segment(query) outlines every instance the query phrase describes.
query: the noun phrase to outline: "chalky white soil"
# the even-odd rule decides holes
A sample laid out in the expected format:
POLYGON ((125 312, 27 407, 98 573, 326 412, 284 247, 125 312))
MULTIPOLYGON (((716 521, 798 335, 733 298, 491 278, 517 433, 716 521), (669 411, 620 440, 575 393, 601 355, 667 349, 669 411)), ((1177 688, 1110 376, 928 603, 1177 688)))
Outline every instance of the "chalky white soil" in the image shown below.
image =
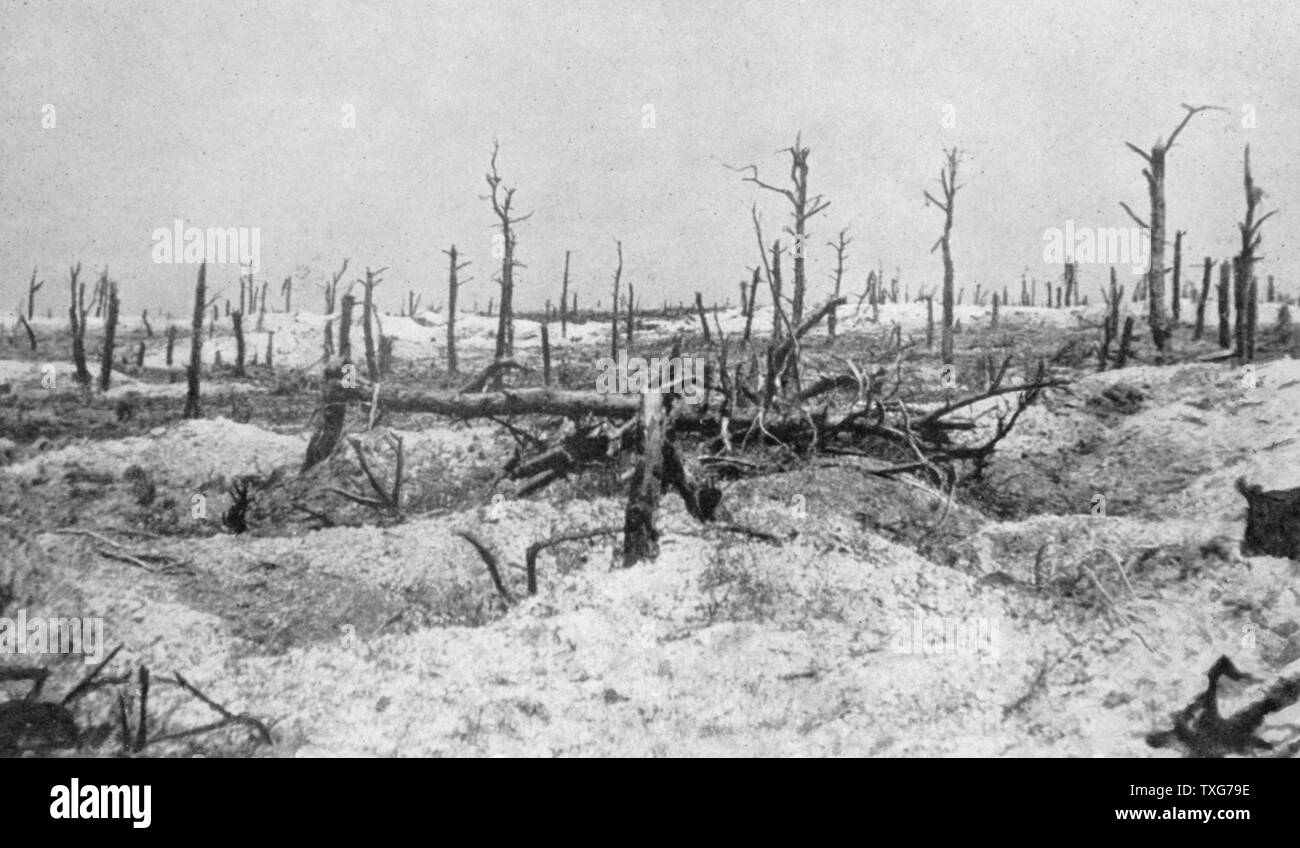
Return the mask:
MULTIPOLYGON (((727 490, 731 521, 779 533, 780 546, 700 528, 672 495, 665 498, 663 551, 656 562, 615 570, 613 539, 554 548, 540 556, 538 595, 526 598, 521 564, 527 545, 561 531, 622 525, 622 504, 613 497, 561 502, 539 497, 382 527, 330 528, 282 537, 220 534, 197 539, 128 540, 128 546, 184 562, 188 574, 162 574, 98 556, 94 537, 43 533, 0 560, 38 609, 105 617, 107 643, 125 645, 113 668, 144 663, 159 674, 177 669, 216 701, 272 722, 276 745, 256 751, 279 756, 670 755, 1174 756, 1143 741, 1200 692, 1211 663, 1222 653, 1266 683, 1300 669, 1300 572, 1291 560, 1240 555, 1245 503, 1231 483, 1241 474, 1273 485, 1300 485, 1300 363, 1287 359, 1258 367, 1253 384, 1230 366, 1213 362, 1089 375, 1025 414, 986 472, 990 485, 1023 498, 1044 498, 1049 514, 1004 523, 962 510, 975 529, 928 558, 869 529, 853 487, 873 479, 841 468, 746 482, 727 490), (419 598, 476 598, 483 615, 469 624, 408 625, 419 598), (472 528, 502 552, 515 605, 501 610, 481 559, 454 531, 472 528), (272 648, 232 612, 236 599, 274 595, 262 631, 280 629, 272 648), (1117 382, 1133 386, 1146 397, 1136 411, 1116 410, 1099 393, 1117 382), (934 637, 946 625, 964 638, 934 637)), ((297 473, 307 439, 218 419, 176 424, 135 439, 67 445, 0 467, 36 498, 71 468, 113 474, 139 464, 181 508, 212 474, 297 473)), ((439 456, 457 468, 498 468, 509 456, 510 440, 486 426, 406 434, 410 456, 439 456)), ((211 719, 203 705, 158 688, 154 708, 170 725, 193 726, 211 719)), ((275 328, 286 358, 320 350, 305 320, 275 328)), ((389 317, 384 328, 416 345, 442 328, 389 317)), ((1293 739, 1300 707, 1269 718, 1266 738, 1293 739)), ((955 521, 938 496, 924 521, 955 521)), ((82 666, 60 666, 59 683, 75 680, 82 666)))

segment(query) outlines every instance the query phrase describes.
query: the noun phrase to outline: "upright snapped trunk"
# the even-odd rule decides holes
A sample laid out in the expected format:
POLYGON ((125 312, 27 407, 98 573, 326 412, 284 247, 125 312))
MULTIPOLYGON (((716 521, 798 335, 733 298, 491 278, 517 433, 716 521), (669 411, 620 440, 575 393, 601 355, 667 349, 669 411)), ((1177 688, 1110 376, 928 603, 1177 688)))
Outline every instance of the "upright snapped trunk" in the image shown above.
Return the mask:
POLYGON ((110 385, 116 330, 118 320, 120 304, 118 294, 118 288, 116 282, 106 282, 106 298, 107 312, 105 324, 105 334, 101 362, 100 381, 99 379, 100 391, 107 391, 110 385))
POLYGON ((187 370, 187 395, 184 418, 197 418, 201 416, 200 397, 200 377, 204 311, 206 292, 206 263, 202 263, 199 268, 195 291, 195 296, 191 330, 191 344, 190 361, 187 370))

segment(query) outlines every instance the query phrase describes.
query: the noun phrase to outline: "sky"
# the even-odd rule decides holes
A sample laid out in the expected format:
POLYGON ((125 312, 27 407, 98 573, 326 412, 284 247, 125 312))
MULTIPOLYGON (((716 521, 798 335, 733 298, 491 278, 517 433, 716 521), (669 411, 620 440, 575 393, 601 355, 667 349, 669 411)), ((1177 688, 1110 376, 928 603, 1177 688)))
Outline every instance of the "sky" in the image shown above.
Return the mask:
MULTIPOLYGON (((941 284, 942 260, 930 252, 943 221, 922 195, 935 190, 946 147, 962 150, 952 243, 958 285, 1018 289, 1020 277, 1060 278, 1060 267, 1043 256, 1049 230, 1134 227, 1120 201, 1145 218, 1148 206, 1141 161, 1124 142, 1148 148, 1182 121, 1181 103, 1224 107, 1194 116, 1169 154, 1166 181, 1170 232, 1182 229, 1189 264, 1235 252, 1243 209, 1242 156, 1247 143, 1267 211, 1259 273, 1300 291, 1300 247, 1293 236, 1300 172, 1292 163, 1300 126, 1300 51, 1293 49, 1300 5, 1293 2, 952 2, 665 0, 416 2, 260 1, 0 2, 0 310, 17 306, 34 266, 47 282, 37 306, 65 309, 68 265, 104 268, 120 283, 124 310, 184 313, 192 295, 195 266, 155 262, 155 231, 182 219, 186 226, 257 229, 262 279, 294 278, 295 306, 320 309, 318 282, 349 258, 349 274, 387 265, 377 297, 393 311, 412 289, 432 305, 445 302, 448 246, 472 262, 460 302, 484 308, 494 296, 493 223, 484 176, 494 141, 500 141, 499 169, 527 220, 518 225, 517 309, 557 299, 566 251, 572 251, 571 287, 583 307, 609 302, 618 239, 623 243, 624 272, 641 303, 737 299, 738 284, 759 260, 749 209, 756 202, 769 240, 789 221, 789 201, 746 182, 725 166, 756 165, 763 180, 785 185, 796 133, 810 149, 810 189, 831 202, 808 226, 809 300, 825 300, 831 289, 834 235, 849 228, 845 292, 860 293, 869 270, 880 265, 915 292, 941 284)), ((209 283, 236 292, 237 264, 212 266, 209 283)), ((1107 277, 1106 263, 1080 266, 1085 293, 1107 277)))

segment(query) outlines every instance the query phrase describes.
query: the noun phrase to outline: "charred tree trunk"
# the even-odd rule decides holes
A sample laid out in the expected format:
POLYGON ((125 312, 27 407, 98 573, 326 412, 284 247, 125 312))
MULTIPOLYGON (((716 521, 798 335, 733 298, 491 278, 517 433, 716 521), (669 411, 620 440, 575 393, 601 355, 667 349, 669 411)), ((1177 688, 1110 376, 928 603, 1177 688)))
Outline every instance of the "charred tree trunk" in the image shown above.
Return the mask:
POLYGON ((1230 262, 1226 260, 1220 262, 1220 274, 1217 293, 1218 327, 1218 343, 1221 348, 1228 350, 1231 346, 1230 321, 1230 262))
POLYGON ((1204 327, 1204 319, 1206 304, 1211 283, 1213 262, 1212 257, 1204 257, 1202 287, 1197 305, 1195 326, 1193 340, 1198 341, 1202 338, 1204 327))
POLYGON ((642 394, 642 407, 639 425, 642 456, 631 482, 624 522, 623 567, 630 567, 642 561, 653 561, 659 553, 659 532, 656 525, 656 514, 664 483, 664 452, 666 421, 664 395, 657 392, 646 392, 642 394))
POLYGON ((355 303, 355 297, 349 293, 345 293, 341 299, 339 330, 339 356, 344 364, 351 363, 351 353, 350 338, 352 322, 352 314, 355 303))
POLYGON ((449 250, 443 251, 449 258, 448 299, 447 338, 447 350, 448 372, 454 375, 458 373, 458 363, 456 345, 456 327, 458 292, 460 286, 467 282, 459 280, 459 271, 471 264, 468 262, 458 263, 457 247, 453 244, 449 250))
POLYGON ((119 314, 120 304, 118 294, 118 288, 116 282, 109 282, 105 276, 105 284, 107 311, 99 383, 101 392, 107 391, 110 385, 116 330, 119 314))
POLYGON ((564 272, 562 282, 562 289, 560 301, 560 318, 562 334, 562 338, 567 339, 567 328, 569 303, 568 296, 570 261, 571 251, 566 250, 564 272))
POLYGON ((200 388, 201 355, 203 340, 203 320, 205 309, 206 285, 206 263, 202 263, 199 268, 196 286, 192 323, 190 361, 187 371, 187 396, 184 417, 191 419, 201 417, 200 388))
POLYGON ((744 332, 742 339, 742 346, 748 344, 751 337, 753 317, 757 292, 760 279, 760 273, 759 268, 755 267, 753 271, 748 297, 746 305, 744 332))
POLYGON ((234 376, 242 378, 246 375, 245 368, 246 348, 245 343, 242 312, 236 311, 231 315, 236 343, 236 352, 234 376))
POLYGON ((961 154, 954 148, 946 152, 946 166, 940 173, 940 182, 944 198, 942 202, 928 192, 923 193, 927 202, 935 204, 944 214, 944 226, 942 234, 932 250, 941 247, 944 271, 941 358, 943 364, 950 365, 954 360, 953 330, 954 304, 953 299, 954 273, 951 251, 951 235, 955 194, 960 187, 955 183, 961 154))
POLYGON ((1181 287, 1181 245, 1184 231, 1176 231, 1175 237, 1173 263, 1171 297, 1172 323, 1176 328, 1180 320, 1182 294, 1181 287))
POLYGON ((617 359, 619 334, 618 323, 618 305, 623 259, 621 245, 621 241, 616 240, 618 261, 613 281, 613 297, 611 309, 611 358, 617 359))

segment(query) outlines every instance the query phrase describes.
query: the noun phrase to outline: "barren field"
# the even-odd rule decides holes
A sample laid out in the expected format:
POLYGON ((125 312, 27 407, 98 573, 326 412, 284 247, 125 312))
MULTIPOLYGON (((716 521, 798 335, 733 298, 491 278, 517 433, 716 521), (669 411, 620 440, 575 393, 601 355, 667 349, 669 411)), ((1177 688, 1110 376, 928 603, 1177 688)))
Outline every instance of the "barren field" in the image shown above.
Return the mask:
MULTIPOLYGON (((303 472, 309 441, 322 422, 322 328, 333 316, 268 311, 263 332, 248 331, 249 351, 274 346, 274 366, 254 365, 236 379, 233 329, 223 316, 203 347, 202 417, 184 418, 186 337, 169 368, 162 337, 124 316, 117 343, 131 364, 142 341, 143 365, 121 365, 108 392, 85 393, 72 377, 69 333, 62 317, 33 320, 37 351, 16 328, 0 352, 0 615, 102 618, 104 669, 64 711, 18 712, 28 681, 7 681, 0 744, 11 755, 112 755, 131 745, 121 723, 146 708, 143 754, 163 756, 802 755, 965 756, 1180 756, 1187 746, 1148 744, 1204 691, 1207 671, 1223 655, 1250 678, 1221 685, 1224 715, 1300 671, 1300 599, 1295 561, 1241 553, 1247 503, 1233 483, 1242 476, 1267 488, 1300 462, 1300 368, 1289 328, 1274 329, 1279 303, 1260 303, 1260 355, 1249 374, 1180 325, 1166 364, 1140 339, 1126 368, 1097 371, 1102 307, 1003 307, 995 328, 988 307, 958 306, 955 380, 942 381, 937 346, 927 348, 925 303, 846 304, 833 341, 821 325, 802 338, 802 382, 859 372, 901 391, 914 418, 964 397, 983 398, 948 415, 954 446, 982 444, 1019 405, 1013 427, 978 461, 953 459, 951 476, 886 470, 914 459, 907 446, 853 433, 818 443, 756 432, 746 448, 682 430, 676 442, 695 474, 722 494, 714 519, 701 522, 671 490, 659 501, 657 558, 621 567, 634 450, 585 464, 530 492, 508 470, 573 429, 560 414, 468 419, 385 407, 404 392, 455 391, 492 361, 495 317, 459 315, 460 375, 446 373, 444 313, 382 316, 383 334, 395 339, 390 373, 349 403, 343 433, 325 460, 303 472), (988 359, 1006 364, 1005 384, 1052 381, 1034 397, 991 391, 988 359), (379 502, 398 474, 402 484, 393 503, 379 502), (143 706, 139 668, 154 679, 143 706), (564 535, 606 532, 529 550, 564 535), (536 593, 528 592, 528 561, 535 558, 536 593), (211 704, 171 678, 177 672, 211 704)), ((743 313, 723 309, 706 343, 694 312, 638 316, 631 352, 646 358, 681 351, 717 362, 725 336, 732 368, 764 350, 760 334, 742 347, 743 313)), ((553 388, 592 392, 597 359, 609 352, 608 315, 549 324, 553 388)), ((4 657, 5 668, 46 668, 38 700, 56 705, 92 668, 78 656, 4 657)), ((544 383, 538 316, 519 316, 505 394, 544 383)), ((1300 707, 1270 712, 1258 733, 1276 755, 1292 753, 1300 707)), ((864 385, 847 381, 803 404, 813 417, 852 407, 864 385)), ((757 310, 755 328, 772 327, 771 310, 757 310)))

